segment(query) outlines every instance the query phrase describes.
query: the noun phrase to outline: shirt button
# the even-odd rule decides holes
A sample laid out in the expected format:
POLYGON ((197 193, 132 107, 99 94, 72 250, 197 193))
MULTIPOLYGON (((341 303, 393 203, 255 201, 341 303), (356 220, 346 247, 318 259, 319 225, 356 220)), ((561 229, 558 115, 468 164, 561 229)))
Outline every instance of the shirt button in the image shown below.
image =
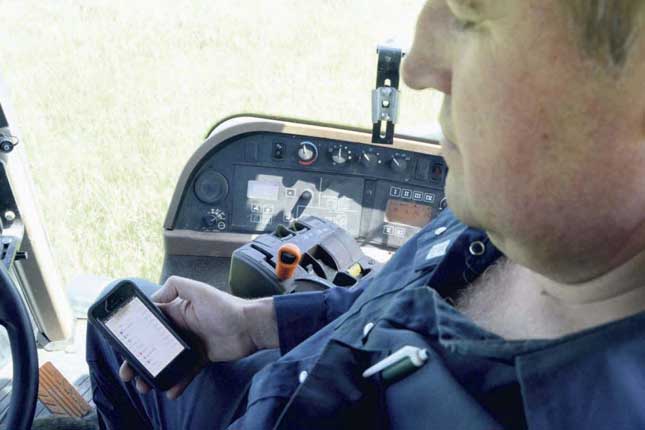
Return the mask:
POLYGON ((370 322, 366 324, 363 329, 363 337, 367 337, 375 325, 373 322, 370 322))
POLYGON ((474 256, 480 256, 484 254, 486 250, 486 247, 484 243, 480 241, 475 241, 470 244, 469 249, 470 254, 474 256))
POLYGON ((437 236, 441 235, 442 234, 446 231, 447 231, 447 227, 443 226, 434 230, 434 234, 437 236))
POLYGON ((299 381, 301 384, 304 383, 308 376, 308 372, 303 370, 303 371, 300 372, 299 377, 299 381))

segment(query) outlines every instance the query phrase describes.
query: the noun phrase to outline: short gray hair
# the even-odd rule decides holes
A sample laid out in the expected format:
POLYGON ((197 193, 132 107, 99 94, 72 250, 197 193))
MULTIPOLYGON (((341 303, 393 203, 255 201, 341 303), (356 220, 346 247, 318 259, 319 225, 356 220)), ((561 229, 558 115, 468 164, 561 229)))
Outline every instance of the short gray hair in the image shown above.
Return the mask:
POLYGON ((625 64, 631 47, 635 38, 639 35, 645 9, 645 0, 560 0, 570 10, 575 30, 580 33, 579 39, 584 53, 604 66, 612 68, 619 68, 625 64))

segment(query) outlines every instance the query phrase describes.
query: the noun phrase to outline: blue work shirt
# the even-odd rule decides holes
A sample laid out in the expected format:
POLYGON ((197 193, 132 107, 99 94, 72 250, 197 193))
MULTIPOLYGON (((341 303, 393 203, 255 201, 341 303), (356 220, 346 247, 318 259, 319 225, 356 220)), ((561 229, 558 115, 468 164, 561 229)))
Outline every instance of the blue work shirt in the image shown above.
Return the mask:
POLYGON ((378 274, 352 288, 276 297, 275 304, 283 356, 254 376, 244 414, 230 425, 229 429, 342 429, 346 428, 445 429, 645 429, 645 377, 645 313, 554 340, 508 341, 480 328, 449 305, 452 298, 501 256, 483 232, 462 225, 448 209, 400 249, 378 274), (423 366, 397 380, 386 380, 381 373, 365 379, 363 371, 404 346, 427 349, 429 358, 423 366))

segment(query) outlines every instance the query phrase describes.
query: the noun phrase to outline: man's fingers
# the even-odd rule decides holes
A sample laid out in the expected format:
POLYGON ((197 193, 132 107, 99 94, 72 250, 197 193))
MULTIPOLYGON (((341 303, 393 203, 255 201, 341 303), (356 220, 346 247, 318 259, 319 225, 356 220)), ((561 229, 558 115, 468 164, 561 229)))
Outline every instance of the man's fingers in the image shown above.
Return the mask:
POLYGON ((139 392, 143 394, 147 394, 151 389, 151 387, 144 381, 139 377, 137 375, 135 378, 136 383, 135 384, 136 388, 139 392))
POLYGON ((121 379, 125 382, 129 382, 135 379, 135 387, 140 393, 145 394, 149 392, 151 388, 148 384, 135 374, 134 370, 130 367, 127 361, 124 361, 121 366, 119 370, 119 375, 121 379))
POLYGON ((157 303, 169 303, 179 297, 185 300, 194 300, 193 294, 197 291, 196 287, 198 283, 189 279, 176 276, 171 276, 166 281, 160 290, 156 291, 152 296, 152 300, 157 303))
POLYGON ((187 387, 192 381, 193 377, 189 378, 185 378, 181 381, 169 389, 166 393, 167 398, 171 400, 176 400, 184 391, 187 387))
POLYGON ((177 399, 185 390, 199 372, 201 369, 201 365, 192 369, 190 373, 184 377, 176 384, 168 390, 166 391, 166 395, 168 399, 173 400, 177 399))
MULTIPOLYGON (((119 377, 125 382, 135 381, 135 387, 141 394, 147 394, 152 389, 143 379, 136 375, 134 371, 125 360, 119 370, 119 377)), ((169 399, 174 400, 178 398, 185 390, 202 368, 201 363, 194 368, 176 384, 167 391, 166 394, 169 399)))
POLYGON ((119 370, 119 375, 121 379, 125 382, 129 382, 133 379, 135 375, 133 370, 129 365, 127 361, 124 361, 121 366, 119 370))

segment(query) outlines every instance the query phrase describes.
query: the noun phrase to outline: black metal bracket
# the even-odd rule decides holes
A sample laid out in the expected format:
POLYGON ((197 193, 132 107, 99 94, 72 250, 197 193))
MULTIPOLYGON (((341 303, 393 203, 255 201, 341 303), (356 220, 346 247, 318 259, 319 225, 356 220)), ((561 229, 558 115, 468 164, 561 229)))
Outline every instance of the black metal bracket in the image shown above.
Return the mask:
POLYGON ((385 144, 393 144, 395 124, 397 123, 399 112, 399 93, 400 70, 401 61, 405 54, 402 49, 390 46, 383 46, 381 45, 377 48, 378 58, 376 87, 372 94, 372 120, 373 124, 372 139, 372 143, 385 144))

